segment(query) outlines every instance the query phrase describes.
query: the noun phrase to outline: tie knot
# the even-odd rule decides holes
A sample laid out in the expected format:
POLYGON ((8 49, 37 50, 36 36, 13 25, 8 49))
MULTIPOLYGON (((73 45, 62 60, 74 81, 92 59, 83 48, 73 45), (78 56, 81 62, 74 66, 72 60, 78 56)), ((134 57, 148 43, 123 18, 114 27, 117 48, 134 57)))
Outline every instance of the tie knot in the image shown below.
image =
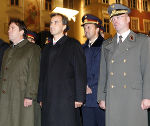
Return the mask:
POLYGON ((122 38, 123 38, 120 34, 119 39, 119 44, 123 43, 122 42, 122 38))
POLYGON ((119 38, 120 39, 124 38, 120 35, 119 38))

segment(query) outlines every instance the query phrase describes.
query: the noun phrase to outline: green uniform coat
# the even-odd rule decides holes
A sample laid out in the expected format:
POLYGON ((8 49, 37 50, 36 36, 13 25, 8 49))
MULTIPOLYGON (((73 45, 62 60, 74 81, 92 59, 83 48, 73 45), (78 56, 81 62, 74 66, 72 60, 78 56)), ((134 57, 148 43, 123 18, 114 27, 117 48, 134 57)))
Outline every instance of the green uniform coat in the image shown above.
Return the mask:
POLYGON ((106 40, 103 45, 101 60, 100 70, 100 74, 98 90, 98 101, 103 100, 107 101, 106 102, 106 126, 148 126, 148 122, 147 111, 141 109, 141 103, 142 99, 150 99, 150 38, 144 35, 140 34, 135 34, 135 33, 131 31, 130 33, 121 45, 117 45, 117 34, 114 38, 106 40))
POLYGON ((25 108, 24 105, 24 98, 26 98, 33 99, 35 103, 37 92, 39 76, 40 54, 40 49, 37 45, 30 43, 26 40, 23 40, 23 41, 16 45, 17 46, 12 46, 6 50, 6 51, 3 58, 1 74, 0 79, 0 126, 34 126, 34 108, 35 104, 34 102, 32 106, 25 108))

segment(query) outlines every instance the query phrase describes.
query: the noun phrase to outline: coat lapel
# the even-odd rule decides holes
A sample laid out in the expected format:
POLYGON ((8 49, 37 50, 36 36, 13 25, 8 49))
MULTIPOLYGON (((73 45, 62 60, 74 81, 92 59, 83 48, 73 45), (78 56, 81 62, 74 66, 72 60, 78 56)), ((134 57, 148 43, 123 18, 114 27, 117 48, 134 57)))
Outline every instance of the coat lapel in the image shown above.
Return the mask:
POLYGON ((93 53, 93 57, 96 57, 99 53, 101 49, 101 46, 104 40, 100 35, 93 44, 91 48, 93 53))
POLYGON ((116 35, 111 39, 109 40, 107 45, 106 45, 105 49, 109 50, 109 59, 111 59, 113 55, 114 55, 117 50, 118 47, 117 42, 117 35, 116 35))
POLYGON ((65 43, 66 40, 67 42, 68 37, 66 36, 64 36, 59 40, 58 41, 54 46, 52 45, 50 45, 49 58, 49 66, 51 70, 53 67, 53 66, 58 58, 58 57, 61 53, 61 52, 63 49, 64 48, 63 43, 65 43))
POLYGON ((136 34, 135 33, 131 31, 127 37, 121 45, 119 45, 118 52, 120 54, 124 53, 124 52, 129 50, 135 46, 136 46, 136 40, 135 42, 136 36, 136 34))
POLYGON ((115 55, 115 57, 119 55, 120 55, 126 51, 127 51, 135 46, 136 46, 136 40, 135 42, 136 38, 136 35, 132 30, 127 37, 121 45, 118 45, 117 42, 117 35, 113 36, 115 37, 109 41, 109 43, 105 48, 110 51, 109 55, 111 59, 113 55, 114 57, 115 55))

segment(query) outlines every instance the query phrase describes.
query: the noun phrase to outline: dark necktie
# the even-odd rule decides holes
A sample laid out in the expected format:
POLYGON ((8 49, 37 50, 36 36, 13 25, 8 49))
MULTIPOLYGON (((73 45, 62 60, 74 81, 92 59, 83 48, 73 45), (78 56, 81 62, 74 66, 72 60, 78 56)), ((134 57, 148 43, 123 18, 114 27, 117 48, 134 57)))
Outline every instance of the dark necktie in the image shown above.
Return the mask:
POLYGON ((123 38, 120 34, 119 39, 118 45, 119 44, 123 43, 122 42, 122 38, 123 38))

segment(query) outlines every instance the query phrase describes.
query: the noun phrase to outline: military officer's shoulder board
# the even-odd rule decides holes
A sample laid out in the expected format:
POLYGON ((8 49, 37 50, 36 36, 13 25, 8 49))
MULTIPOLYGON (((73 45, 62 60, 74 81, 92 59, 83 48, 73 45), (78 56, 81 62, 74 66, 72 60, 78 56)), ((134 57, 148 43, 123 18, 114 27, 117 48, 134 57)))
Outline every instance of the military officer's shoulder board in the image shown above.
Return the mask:
POLYGON ((103 46, 106 46, 110 44, 111 42, 112 44, 112 38, 110 38, 106 39, 103 43, 103 46))
POLYGON ((142 33, 137 33, 137 36, 142 38, 146 38, 150 36, 147 35, 142 33))

